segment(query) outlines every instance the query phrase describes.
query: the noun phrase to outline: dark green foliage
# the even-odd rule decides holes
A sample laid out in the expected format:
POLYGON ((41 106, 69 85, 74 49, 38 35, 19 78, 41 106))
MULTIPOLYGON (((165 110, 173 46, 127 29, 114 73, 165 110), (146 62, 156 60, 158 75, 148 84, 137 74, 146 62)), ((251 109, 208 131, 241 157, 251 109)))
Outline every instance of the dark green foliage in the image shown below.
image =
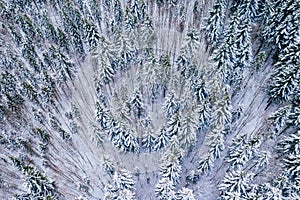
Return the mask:
POLYGON ((160 173, 163 178, 167 178, 174 183, 178 183, 180 176, 181 170, 182 172, 182 168, 181 166, 178 158, 174 157, 174 158, 168 160, 164 160, 162 164, 161 165, 160 169, 160 173))
POLYGON ((139 118, 143 117, 145 114, 145 106, 144 106, 142 97, 139 91, 135 91, 134 94, 134 95, 130 102, 130 107, 134 114, 135 115, 139 118))
POLYGON ((97 105, 96 110, 96 119, 98 122, 100 126, 101 130, 107 130, 111 128, 112 124, 112 118, 110 117, 108 112, 101 104, 97 102, 96 107, 97 105))
POLYGON ((44 173, 43 173, 36 168, 26 164, 16 158, 11 158, 15 166, 22 172, 25 177, 26 185, 29 191, 29 193, 16 196, 16 199, 38 199, 52 199, 50 200, 58 199, 56 188, 54 181, 52 181, 48 180, 44 173))
POLYGON ((243 197, 247 198, 249 191, 251 191, 251 182, 253 178, 253 174, 252 173, 248 173, 244 171, 240 170, 237 170, 226 174, 222 182, 219 187, 221 191, 221 199, 232 199, 235 197, 243 197))
POLYGON ((116 67, 117 69, 126 70, 129 68, 129 64, 134 60, 136 55, 136 51, 137 51, 133 40, 127 34, 119 32, 116 36, 115 47, 116 55, 117 53, 116 60, 116 67))
POLYGON ((181 75, 186 79, 187 79, 191 77, 197 73, 196 71, 197 65, 197 57, 199 56, 200 40, 199 34, 196 30, 192 30, 188 32, 184 42, 180 50, 180 53, 176 60, 177 68, 178 66, 177 70, 179 70, 181 75))
POLYGON ((49 142, 51 138, 49 134, 48 132, 47 134, 47 131, 40 128, 34 128, 33 131, 39 138, 40 136, 41 141, 44 143, 45 143, 49 142))
POLYGON ((281 140, 279 141, 277 149, 278 149, 278 152, 286 157, 286 155, 298 155, 300 152, 300 133, 298 130, 298 132, 290 134, 291 135, 286 136, 281 140))
POLYGON ((166 178, 163 178, 159 180, 155 187, 155 193, 159 200, 164 200, 166 199, 175 200, 175 188, 174 184, 170 179, 166 178))
POLYGON ((291 154, 285 159, 284 158, 285 165, 287 169, 287 171, 292 180, 299 179, 300 167, 300 155, 298 154, 295 155, 291 154))
POLYGON ((278 102, 286 101, 290 101, 294 99, 293 95, 295 95, 299 92, 299 88, 300 82, 299 84, 300 70, 300 55, 299 57, 300 49, 300 43, 297 45, 292 45, 288 47, 283 51, 279 58, 278 62, 276 63, 276 67, 277 67, 270 78, 269 91, 271 98, 278 102))
POLYGON ((205 81, 203 81, 200 77, 196 77, 193 81, 192 83, 192 87, 193 91, 198 103, 203 103, 210 95, 206 85, 205 81))
POLYGON ((112 142, 114 146, 118 148, 122 151, 127 152, 139 152, 139 146, 136 135, 135 134, 132 130, 123 126, 123 125, 116 121, 113 121, 112 126, 111 128, 110 128, 106 131, 108 135, 111 142, 112 142))
POLYGON ((228 160, 227 161, 231 163, 232 166, 238 168, 242 168, 246 163, 246 162, 254 156, 261 142, 259 138, 253 137, 255 138, 251 138, 246 134, 236 138, 233 142, 233 144, 230 149, 229 156, 228 160))
POLYGON ((230 125, 232 120, 232 109, 231 100, 229 96, 225 96, 224 98, 216 102, 215 103, 212 113, 211 121, 211 125, 212 127, 225 126, 225 127, 230 125))
POLYGON ((170 117, 176 113, 180 108, 180 104, 178 98, 174 92, 170 92, 166 98, 164 105, 164 109, 166 113, 167 117, 170 117))
POLYGON ((37 94, 38 95, 34 88, 32 84, 26 81, 24 81, 21 86, 22 87, 21 90, 21 95, 22 93, 24 97, 28 98, 28 99, 33 101, 34 99, 36 102, 37 98, 37 94))
POLYGON ((282 58, 289 54, 286 49, 288 49, 295 45, 298 50, 296 51, 299 52, 299 32, 298 25, 300 22, 300 4, 297 0, 279 1, 274 0, 270 2, 270 9, 265 11, 266 23, 264 27, 264 36, 267 41, 272 44, 275 44, 275 51, 274 58, 277 60, 282 60, 282 58))
POLYGON ((225 1, 223 0, 217 0, 214 4, 213 8, 211 10, 208 18, 206 24, 207 22, 207 24, 204 29, 205 29, 205 37, 209 45, 216 46, 219 42, 222 29, 222 25, 224 20, 225 8, 225 1))
POLYGON ((291 105, 287 105, 289 106, 285 106, 281 108, 280 108, 269 117, 269 119, 274 127, 275 127, 275 133, 276 133, 283 129, 283 128, 286 124, 289 118, 291 111, 292 108, 291 105))
POLYGON ((85 36, 91 49, 96 47, 98 44, 98 42, 100 38, 100 36, 96 26, 93 24, 88 23, 90 22, 86 22, 84 29, 85 27, 85 36))
POLYGON ((237 67, 239 67, 242 69, 244 69, 250 67, 252 60, 252 50, 251 31, 251 23, 250 19, 246 19, 244 23, 239 27, 241 28, 237 31, 236 40, 236 48, 238 49, 237 54, 237 67))
POLYGON ((239 17, 241 20, 245 20, 250 19, 254 21, 259 14, 260 8, 259 10, 259 6, 260 0, 240 0, 242 1, 238 1, 234 2, 234 3, 231 9, 237 13, 238 13, 239 17))
POLYGON ((157 139, 156 137, 154 144, 155 142, 153 149, 156 151, 161 149, 167 146, 169 142, 170 138, 167 133, 165 129, 166 128, 161 128, 158 134, 157 135, 157 139))
POLYGON ((181 122, 182 118, 181 114, 179 112, 175 113, 175 114, 171 116, 167 123, 167 130, 166 128, 167 133, 170 138, 174 135, 178 135, 181 130, 180 131, 181 126, 181 122))
POLYGON ((154 131, 150 124, 149 127, 148 125, 145 129, 144 135, 143 133, 142 145, 146 150, 147 148, 147 151, 151 152, 153 149, 155 142, 155 141, 157 137, 154 133, 154 131))
POLYGON ((211 170, 214 165, 214 160, 213 156, 210 152, 208 153, 207 153, 200 158, 199 163, 197 169, 198 173, 201 174, 205 174, 209 171, 211 170))
POLYGON ((228 42, 223 42, 213 55, 212 57, 214 64, 215 70, 219 76, 219 78, 221 81, 223 88, 226 85, 230 84, 231 80, 233 79, 232 74, 232 72, 236 62, 236 58, 235 51, 232 47, 228 42))
POLYGON ((211 116, 212 112, 211 106, 208 100, 201 102, 198 106, 197 110, 199 117, 199 128, 203 128, 210 125, 211 116))
POLYGON ((63 140, 69 140, 70 138, 70 134, 63 129, 64 128, 59 127, 58 130, 59 135, 60 135, 63 140))

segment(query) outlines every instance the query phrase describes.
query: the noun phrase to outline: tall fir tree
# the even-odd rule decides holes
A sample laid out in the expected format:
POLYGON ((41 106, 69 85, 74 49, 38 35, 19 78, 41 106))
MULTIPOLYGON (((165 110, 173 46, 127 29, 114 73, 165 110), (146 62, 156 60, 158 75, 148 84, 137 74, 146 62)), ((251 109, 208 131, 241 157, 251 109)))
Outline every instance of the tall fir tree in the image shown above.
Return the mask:
POLYGON ((190 189, 183 187, 185 188, 183 188, 178 191, 178 200, 196 200, 196 198, 194 193, 192 189, 190 189))
POLYGON ((253 174, 252 173, 248 173, 245 171, 239 170, 227 173, 226 174, 222 182, 219 186, 219 188, 221 192, 221 198, 226 199, 228 199, 228 197, 233 197, 232 193, 233 193, 238 197, 243 198, 241 197, 247 198, 248 194, 251 190, 251 182, 253 178, 253 174))
POLYGON ((197 116, 193 110, 189 110, 185 115, 182 120, 181 125, 181 130, 179 133, 179 139, 181 144, 184 149, 188 149, 190 152, 195 145, 197 140, 197 121, 196 116, 197 116))
POLYGON ((167 96, 163 106, 166 113, 167 117, 170 117, 176 113, 177 113, 180 108, 180 104, 177 96, 174 92, 170 92, 167 96))
POLYGON ((207 26, 205 26, 205 37, 209 45, 212 45, 214 48, 219 43, 221 34, 223 28, 222 26, 225 16, 225 6, 226 8, 225 1, 223 0, 218 0, 214 3, 213 7, 210 11, 208 19, 206 20, 207 26))
POLYGON ((175 193, 176 195, 174 183, 168 178, 163 178, 159 180, 155 187, 155 193, 158 199, 161 200, 169 199, 170 200, 175 200, 175 193))
POLYGON ((145 107, 141 93, 140 93, 137 89, 134 93, 132 98, 130 102, 130 107, 133 112, 133 114, 139 118, 139 119, 144 116, 146 111, 145 107))

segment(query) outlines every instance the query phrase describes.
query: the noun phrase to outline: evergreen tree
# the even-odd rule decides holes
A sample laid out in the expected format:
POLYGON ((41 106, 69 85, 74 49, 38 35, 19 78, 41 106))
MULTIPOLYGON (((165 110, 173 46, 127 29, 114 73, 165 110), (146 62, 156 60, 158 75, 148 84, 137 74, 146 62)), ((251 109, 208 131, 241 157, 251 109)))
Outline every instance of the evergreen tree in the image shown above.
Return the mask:
POLYGON ((41 172, 37 169, 36 168, 29 165, 25 165, 24 163, 19 160, 15 158, 11 158, 15 166, 24 173, 26 183, 25 184, 29 191, 29 194, 17 195, 17 199, 25 199, 23 198, 30 199, 58 199, 57 195, 54 181, 52 181, 48 180, 44 173, 41 172))
POLYGON ((171 117, 173 115, 177 112, 178 112, 179 108, 180 108, 180 104, 178 98, 174 92, 170 92, 167 96, 163 106, 166 113, 167 117, 171 117))
POLYGON ((80 33, 78 29, 77 31, 75 27, 74 26, 71 33, 72 39, 72 43, 74 47, 74 49, 75 49, 78 56, 80 58, 83 60, 85 57, 85 52, 83 43, 81 34, 80 33))
POLYGON ((124 200, 133 200, 135 195, 133 191, 131 190, 134 190, 134 184, 131 173, 130 172, 124 169, 120 169, 119 171, 115 171, 113 177, 113 184, 107 184, 105 188, 105 195, 104 193, 105 199, 111 200, 113 199, 124 200))
POLYGON ((236 40, 236 47, 239 51, 237 53, 237 67, 241 68, 242 69, 250 67, 250 66, 252 62, 252 51, 251 32, 251 23, 250 19, 246 19, 244 23, 239 27, 241 28, 237 31, 236 40))
POLYGON ((251 187, 250 182, 251 182, 253 178, 253 174, 252 173, 248 173, 241 170, 236 170, 238 171, 235 171, 227 173, 226 174, 222 182, 219 187, 219 188, 221 192, 221 197, 224 199, 228 199, 228 196, 233 196, 230 194, 234 193, 236 196, 241 198, 242 197, 247 198, 248 194, 251 190, 251 187))
POLYGON ((279 153, 283 155, 293 154, 295 155, 300 154, 300 131, 298 131, 296 132, 291 134, 284 137, 279 141, 278 146, 277 148, 279 153))
POLYGON ((99 78, 97 79, 103 81, 104 84, 106 84, 112 81, 115 73, 115 69, 113 65, 114 61, 115 61, 114 56, 114 51, 109 41, 103 37, 100 37, 99 41, 99 45, 94 50, 92 53, 92 55, 94 59, 95 65, 97 65, 98 69, 99 78))
POLYGON ((154 100, 158 97, 159 93, 158 75, 159 65, 158 59, 152 55, 150 55, 149 58, 147 58, 145 65, 145 85, 148 98, 152 104, 153 102, 154 104, 154 100))
POLYGON ((118 27, 119 27, 120 30, 121 28, 121 27, 123 20, 123 11, 120 0, 115 0, 114 3, 114 18, 116 22, 118 27))
POLYGON ((197 116, 193 110, 189 110, 183 118, 181 122, 181 130, 179 133, 180 143, 181 143, 183 148, 188 150, 191 151, 192 147, 194 147, 196 143, 197 139, 197 120, 194 118, 197 116))
POLYGON ((258 18, 259 12, 259 6, 260 0, 244 0, 240 1, 234 2, 233 8, 231 9, 235 10, 239 10, 239 12, 238 17, 243 20, 251 19, 254 20, 257 16, 258 18))
POLYGON ((268 151, 260 151, 258 152, 257 153, 257 159, 255 164, 256 166, 256 170, 264 169, 267 165, 269 165, 270 160, 271 156, 271 153, 268 151))
POLYGON ((86 3, 88 3, 89 10, 91 14, 94 18, 97 23, 98 26, 101 27, 102 16, 101 13, 101 6, 99 4, 100 2, 96 0, 92 0, 86 3))
POLYGON ((102 62, 102 64, 101 62, 98 70, 99 76, 99 78, 98 79, 103 81, 104 84, 107 84, 114 81, 113 76, 114 78, 115 73, 115 69, 113 67, 110 62, 102 62))
POLYGON ((111 128, 112 124, 112 119, 108 112, 109 111, 105 109, 101 104, 97 102, 96 105, 96 119, 98 122, 100 126, 101 130, 107 130, 111 128))
POLYGON ((158 69, 156 73, 157 79, 156 79, 159 86, 162 92, 163 99, 166 95, 167 89, 168 89, 168 85, 170 81, 171 75, 171 62, 170 58, 168 54, 164 54, 166 55, 161 55, 159 61, 158 69))
POLYGON ((169 141, 170 138, 165 129, 166 128, 161 128, 156 139, 155 140, 154 148, 152 148, 156 151, 165 147, 168 145, 169 141))
POLYGON ((76 72, 76 70, 74 64, 70 58, 65 54, 57 49, 53 46, 51 46, 49 50, 52 57, 53 60, 54 58, 54 61, 52 61, 54 65, 53 64, 54 73, 57 74, 58 77, 60 81, 60 83, 64 83, 69 79, 73 79, 74 75, 76 72))
POLYGON ((145 127, 142 142, 143 147, 147 149, 150 153, 154 147, 155 141, 157 137, 154 133, 153 127, 150 125, 149 125, 145 127))
POLYGON ((183 188, 179 190, 178 193, 178 200, 196 200, 195 196, 193 192, 193 190, 187 188, 183 188))
POLYGON ((277 67, 271 77, 269 87, 269 94, 273 100, 281 102, 282 101, 288 101, 293 99, 293 95, 295 95, 296 94, 300 84, 299 81, 300 72, 299 67, 300 62, 299 57, 300 42, 299 44, 295 46, 291 46, 287 47, 283 53, 279 58, 278 62, 276 63, 276 67, 277 67))
POLYGON ((180 147, 179 141, 177 136, 175 135, 173 135, 170 139, 168 149, 166 152, 166 153, 170 153, 167 151, 170 150, 170 152, 175 153, 180 147))
POLYGON ((63 30, 58 27, 57 29, 58 39, 57 37, 58 41, 58 45, 60 48, 68 53, 69 53, 70 49, 70 44, 66 34, 63 30))
POLYGON ((140 92, 136 90, 134 93, 134 95, 130 102, 131 108, 132 112, 133 110, 134 115, 136 115, 139 119, 145 115, 145 105, 144 107, 142 96, 140 92))
MULTIPOLYGON (((230 85, 236 87, 237 87, 239 82, 241 78, 241 73, 242 69, 241 68, 241 64, 240 57, 244 56, 245 55, 239 52, 238 53, 239 48, 237 48, 237 39, 238 31, 237 29, 238 25, 237 18, 235 15, 231 20, 230 25, 229 23, 229 28, 226 32, 226 35, 223 42, 221 43, 220 47, 216 50, 212 56, 212 57, 215 73, 217 73, 220 80, 221 85, 219 86, 224 87, 228 87, 225 85, 230 85)), ((245 51, 249 50, 249 49, 242 47, 246 50, 242 53, 248 53, 245 51)))
POLYGON ((22 95, 32 101, 37 101, 37 98, 38 94, 34 87, 30 82, 26 81, 24 81, 21 86, 22 88, 20 89, 21 94, 24 94, 22 95))
POLYGON ((134 43, 134 41, 130 39, 129 35, 125 35, 127 34, 120 32, 116 34, 115 49, 117 56, 118 59, 116 64, 116 68, 118 69, 125 70, 129 68, 129 63, 134 60, 136 55, 136 51, 134 43))
POLYGON ((208 126, 210 125, 211 115, 212 112, 210 102, 208 100, 204 100, 206 101, 200 103, 197 108, 197 112, 199 117, 199 128, 204 128, 202 127, 208 126))
POLYGON ((219 42, 222 29, 222 25, 224 20, 225 10, 225 1, 221 0, 217 0, 214 4, 212 9, 210 10, 208 19, 206 20, 207 25, 205 27, 205 37, 209 45, 216 46, 219 42))
POLYGON ((131 11, 130 7, 128 6, 130 5, 126 5, 125 12, 125 23, 126 31, 130 33, 130 32, 134 32, 135 27, 136 29, 137 23, 136 18, 131 11))
POLYGON ((162 161, 173 160, 176 158, 177 159, 181 162, 183 158, 185 155, 185 150, 180 147, 180 143, 177 136, 171 136, 173 137, 169 140, 169 144, 161 159, 162 161))
POLYGON ((287 122, 287 124, 291 125, 295 127, 299 127, 300 125, 300 107, 298 106, 294 106, 291 113, 290 112, 289 118, 287 122))
POLYGON ((94 79, 95 91, 97 99, 99 103, 105 105, 105 107, 108 103, 107 97, 105 95, 103 87, 104 89, 104 87, 102 83, 102 80, 99 80, 99 77, 95 76, 94 79))
POLYGON ((211 170, 214 165, 214 159, 213 155, 209 152, 202 156, 201 157, 197 168, 199 173, 201 174, 205 174, 209 171, 211 170))
POLYGON ((193 80, 192 85, 192 89, 194 94, 196 98, 198 103, 200 104, 208 98, 209 98, 210 95, 208 89, 204 80, 200 77, 196 77, 196 78, 197 79, 193 80))
POLYGON ((40 30, 36 28, 40 26, 38 26, 35 24, 30 15, 27 15, 25 12, 23 15, 19 15, 20 19, 18 22, 19 23, 22 30, 28 38, 34 38, 38 36, 38 34, 37 34, 40 30))
POLYGON ((161 200, 175 200, 175 190, 174 183, 168 178, 161 178, 157 184, 156 183, 155 189, 155 193, 158 199, 161 200))
POLYGON ((178 112, 176 113, 170 117, 169 121, 167 121, 167 130, 166 128, 167 133, 170 138, 175 135, 178 135, 181 130, 181 123, 182 117, 180 113, 178 112))
POLYGON ((277 1, 273 0, 275 1, 271 1, 271 8, 274 8, 273 9, 270 13, 269 17, 267 19, 267 23, 265 27, 265 37, 271 42, 275 42, 279 49, 283 49, 288 46, 296 40, 297 36, 298 34, 299 36, 297 25, 299 22, 299 4, 296 0, 291 0, 283 2, 277 1))
POLYGON ((117 199, 118 197, 118 188, 114 185, 110 184, 106 184, 106 185, 104 189, 104 199, 106 200, 110 200, 117 199))
POLYGON ((300 155, 298 154, 290 154, 284 159, 284 163, 288 174, 292 181, 296 181, 297 182, 299 181, 300 165, 300 155))
POLYGON ((108 157, 104 156, 103 158, 103 162, 102 166, 103 168, 108 174, 113 175, 115 171, 115 167, 113 163, 108 157))
POLYGON ((288 105, 280 108, 269 117, 269 119, 275 128, 275 134, 281 131, 288 121, 289 117, 291 114, 292 106, 290 105, 288 105))
MULTIPOLYGON (((213 53, 212 58, 215 73, 218 74, 218 75, 223 88, 226 85, 230 84, 233 78, 232 76, 232 72, 236 63, 236 51, 233 44, 230 44, 230 42, 226 40, 225 41, 221 43, 220 47, 213 53)), ((225 38, 228 39, 230 38, 225 38)))
POLYGON ((50 39, 56 43, 58 43, 58 34, 55 27, 52 23, 48 15, 49 15, 47 10, 43 10, 42 13, 42 18, 40 24, 41 28, 45 38, 49 38, 50 39))
POLYGON ((155 36, 156 32, 155 33, 154 28, 153 21, 149 15, 146 15, 144 20, 141 25, 141 40, 144 41, 145 47, 146 48, 148 48, 152 46, 155 40, 155 36))
POLYGON ((111 103, 113 111, 112 113, 115 117, 117 119, 124 122, 125 120, 129 122, 131 122, 130 115, 130 106, 129 102, 130 102, 129 92, 128 90, 129 86, 127 82, 123 81, 119 88, 116 88, 113 94, 112 93, 113 101, 112 103, 111 103))
POLYGON ((40 138, 43 143, 47 143, 49 142, 51 138, 49 133, 45 130, 40 128, 35 128, 31 131, 33 131, 33 133, 39 137, 40 137, 40 138))
POLYGON ((92 131, 91 138, 92 136, 92 141, 95 142, 98 147, 102 145, 104 141, 105 136, 101 129, 96 126, 94 126, 92 127, 92 131))
POLYGON ((95 48, 96 47, 97 47, 99 39, 100 39, 100 35, 98 31, 96 26, 92 23, 87 20, 86 20, 84 25, 86 26, 84 26, 85 32, 85 37, 91 49, 95 48))
POLYGON ((139 151, 139 147, 135 133, 130 129, 126 129, 125 127, 121 125, 121 126, 116 125, 111 131, 110 136, 111 140, 114 145, 115 146, 121 150, 127 152, 125 151, 132 152, 137 152, 139 151))
POLYGON ((274 185, 269 183, 263 183, 265 184, 261 184, 257 186, 256 186, 252 193, 250 193, 249 197, 252 197, 253 199, 258 198, 270 200, 275 199, 283 199, 284 197, 282 195, 282 191, 274 185))
POLYGON ((134 182, 131 173, 125 169, 120 169, 119 171, 115 171, 114 175, 113 176, 113 180, 115 184, 118 188, 123 189, 133 190, 134 188, 134 182))
POLYGON ((141 19, 142 21, 142 15, 146 14, 142 12, 145 12, 145 10, 142 10, 140 6, 140 2, 142 1, 138 0, 133 0, 130 7, 130 12, 133 18, 134 23, 137 24, 141 19))
POLYGON ((260 139, 256 137, 251 138, 246 134, 241 136, 240 136, 233 141, 233 145, 230 149, 230 151, 228 161, 229 162, 234 166, 238 168, 239 168, 243 167, 248 160, 253 157, 256 152, 258 147, 261 143, 260 139))
POLYGON ((223 98, 224 99, 219 100, 216 102, 215 103, 214 109, 212 113, 211 124, 212 127, 223 126, 226 128, 226 126, 229 126, 232 120, 232 115, 231 111, 232 109, 231 100, 229 96, 228 95, 223 98))
POLYGON ((199 35, 195 30, 191 30, 193 31, 188 32, 184 42, 180 50, 180 53, 176 60, 176 63, 180 72, 180 73, 183 77, 188 78, 195 72, 197 64, 197 60, 199 52, 200 42, 199 35))
POLYGON ((209 151, 212 156, 213 156, 213 160, 215 160, 220 157, 221 151, 223 151, 225 147, 224 142, 224 127, 222 126, 217 126, 208 133, 208 146, 210 147, 209 151))
POLYGON ((174 184, 178 183, 180 176, 180 174, 182 170, 182 168, 178 159, 179 158, 173 157, 172 159, 163 161, 160 167, 160 172, 163 178, 167 178, 171 180, 174 184))

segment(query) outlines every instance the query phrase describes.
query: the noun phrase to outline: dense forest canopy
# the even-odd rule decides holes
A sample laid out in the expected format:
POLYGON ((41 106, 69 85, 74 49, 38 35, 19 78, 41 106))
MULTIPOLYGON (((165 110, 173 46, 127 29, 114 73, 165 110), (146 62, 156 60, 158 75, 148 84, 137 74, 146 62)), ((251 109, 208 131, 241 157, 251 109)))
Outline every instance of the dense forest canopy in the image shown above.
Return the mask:
POLYGON ((144 199, 177 200, 212 199, 300 199, 300 13, 300 0, 294 0, 115 0, 0 0, 0 176, 0 199, 116 199, 123 200, 144 199))

